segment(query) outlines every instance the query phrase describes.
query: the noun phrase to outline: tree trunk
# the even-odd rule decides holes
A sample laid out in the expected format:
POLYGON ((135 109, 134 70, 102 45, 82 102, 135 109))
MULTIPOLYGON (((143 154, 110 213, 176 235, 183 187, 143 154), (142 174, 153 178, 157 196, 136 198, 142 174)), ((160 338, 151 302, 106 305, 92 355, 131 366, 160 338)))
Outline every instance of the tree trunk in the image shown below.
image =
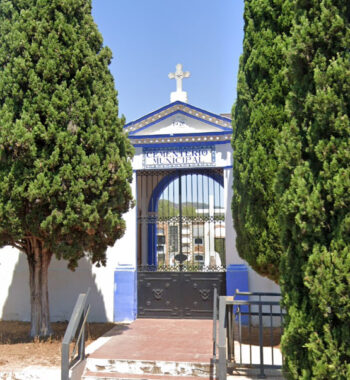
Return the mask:
POLYGON ((52 333, 50 323, 48 289, 48 269, 53 253, 44 248, 42 242, 34 237, 28 240, 27 258, 29 266, 30 297, 31 305, 31 328, 30 337, 49 337, 52 333))

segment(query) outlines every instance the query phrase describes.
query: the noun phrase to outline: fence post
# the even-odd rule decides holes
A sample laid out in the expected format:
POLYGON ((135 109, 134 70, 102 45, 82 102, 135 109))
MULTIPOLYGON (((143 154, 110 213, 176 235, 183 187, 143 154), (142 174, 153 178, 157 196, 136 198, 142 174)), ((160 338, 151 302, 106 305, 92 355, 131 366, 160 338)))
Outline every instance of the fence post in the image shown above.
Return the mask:
POLYGON ((69 378, 69 345, 62 345, 61 354, 61 380, 68 380, 69 378))
POLYGON ((226 325, 225 321, 226 317, 226 296, 220 296, 219 301, 219 332, 218 351, 219 355, 218 366, 217 372, 219 380, 226 380, 227 376, 226 357, 226 325))
POLYGON ((217 289, 215 286, 213 297, 214 297, 213 302, 213 353, 214 361, 216 358, 216 350, 217 332, 217 316, 218 312, 217 309, 217 289))
POLYGON ((261 299, 259 302, 259 336, 260 356, 260 373, 258 377, 258 378, 262 379, 266 378, 266 376, 264 372, 264 354, 263 349, 264 351, 263 342, 263 323, 262 308, 261 299))

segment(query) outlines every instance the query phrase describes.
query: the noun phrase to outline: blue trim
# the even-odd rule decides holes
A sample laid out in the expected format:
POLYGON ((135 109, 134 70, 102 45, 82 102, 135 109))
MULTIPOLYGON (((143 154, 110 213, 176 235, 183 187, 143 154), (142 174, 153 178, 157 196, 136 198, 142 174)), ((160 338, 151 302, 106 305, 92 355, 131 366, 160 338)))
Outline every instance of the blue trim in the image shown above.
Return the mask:
MULTIPOLYGON (((196 119, 205 123, 216 127, 224 131, 231 131, 232 133, 232 128, 226 127, 221 126, 208 120, 204 119, 194 115, 186 113, 186 112, 179 110, 178 112, 183 114, 194 119, 196 119)), ((230 119, 229 124, 230 125, 232 125, 232 121, 230 119)), ((217 118, 216 116, 215 118, 217 118)))
POLYGON ((152 144, 142 143, 138 144, 131 142, 134 147, 139 147, 137 148, 144 147, 156 148, 162 147, 160 148, 171 147, 194 146, 203 146, 204 144, 207 146, 217 145, 226 144, 230 144, 230 140, 226 140, 224 141, 211 141, 191 142, 182 142, 176 143, 178 142, 172 143, 167 143, 161 142, 154 144, 153 142, 152 144))
POLYGON ((196 116, 185 112, 181 110, 177 110, 156 120, 134 131, 130 132, 129 133, 129 137, 145 129, 147 129, 156 124, 157 124, 162 121, 171 117, 176 114, 181 114, 190 118, 192 118, 198 120, 222 130, 223 131, 232 132, 232 128, 226 127, 221 126, 217 124, 202 118, 196 116))
MULTIPOLYGON (((187 169, 185 170, 178 170, 169 174, 162 178, 153 191, 150 199, 148 208, 148 212, 158 212, 158 202, 161 195, 167 186, 172 182, 186 175, 191 174, 203 174, 201 169, 187 169)), ((156 245, 157 233, 157 227, 155 223, 148 223, 148 265, 157 265, 156 245)), ((224 180, 222 176, 214 172, 209 172, 204 174, 208 177, 216 181, 219 185, 224 186, 224 180)))
POLYGON ((231 133, 227 132, 206 132, 186 134, 187 133, 179 134, 164 134, 144 135, 138 135, 128 136, 130 140, 131 139, 152 138, 171 138, 186 137, 190 137, 211 136, 220 136, 230 134, 231 136, 232 132, 232 130, 230 130, 231 133))
POLYGON ((232 123, 232 119, 227 118, 223 116, 216 114, 213 113, 202 109, 191 105, 186 103, 180 102, 181 103, 187 106, 192 109, 206 114, 221 120, 227 122, 232 123))
POLYGON ((137 273, 135 268, 117 268, 114 273, 114 309, 113 322, 131 322, 136 319, 137 309, 137 273))
POLYGON ((210 112, 180 101, 176 101, 174 102, 169 104, 140 118, 135 120, 135 121, 130 122, 124 126, 124 128, 128 128, 130 126, 138 123, 154 115, 174 106, 179 105, 183 105, 196 111, 204 113, 208 115, 229 123, 231 124, 232 120, 228 118, 215 114, 210 112))
POLYGON ((138 123, 154 115, 163 111, 168 108, 170 108, 178 104, 186 104, 179 101, 176 101, 160 108, 140 118, 130 122, 127 124, 125 124, 123 128, 126 128, 130 126, 138 123))

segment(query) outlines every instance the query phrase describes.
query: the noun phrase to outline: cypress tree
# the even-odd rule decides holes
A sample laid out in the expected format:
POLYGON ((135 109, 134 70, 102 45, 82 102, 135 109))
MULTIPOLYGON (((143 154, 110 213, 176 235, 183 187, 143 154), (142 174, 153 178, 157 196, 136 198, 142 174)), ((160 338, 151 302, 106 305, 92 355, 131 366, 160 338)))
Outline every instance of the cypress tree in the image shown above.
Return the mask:
POLYGON ((286 119, 284 106, 288 88, 284 74, 285 66, 284 50, 286 37, 291 28, 291 5, 289 1, 277 0, 246 0, 244 17, 245 21, 243 52, 240 60, 237 101, 233 109, 234 191, 232 207, 235 227, 237 234, 237 247, 240 255, 259 273, 277 282, 279 278, 279 264, 282 251, 280 240, 280 227, 277 219, 278 205, 274 186, 278 163, 275 151, 276 139, 286 119))
POLYGON ((281 284, 288 316, 282 343, 286 368, 292 379, 350 379, 350 173, 350 9, 350 2, 342 0, 296 0, 295 5, 295 20, 287 51, 287 73, 290 85, 290 92, 287 103, 288 122, 284 125, 277 148, 280 165, 278 176, 278 191, 280 195, 280 210, 283 251, 281 270, 281 284))
POLYGON ((0 247, 10 245, 25 253, 29 264, 30 279, 32 336, 45 336, 50 335, 48 292, 48 268, 52 255, 67 260, 69 268, 74 269, 79 259, 86 255, 95 263, 106 265, 106 246, 112 246, 123 234, 125 226, 122 216, 130 207, 132 198, 130 187, 132 172, 130 162, 132 148, 122 130, 123 120, 118 117, 118 106, 114 82, 108 67, 112 57, 110 50, 102 45, 102 38, 91 16, 91 0, 0 0, 0 247))

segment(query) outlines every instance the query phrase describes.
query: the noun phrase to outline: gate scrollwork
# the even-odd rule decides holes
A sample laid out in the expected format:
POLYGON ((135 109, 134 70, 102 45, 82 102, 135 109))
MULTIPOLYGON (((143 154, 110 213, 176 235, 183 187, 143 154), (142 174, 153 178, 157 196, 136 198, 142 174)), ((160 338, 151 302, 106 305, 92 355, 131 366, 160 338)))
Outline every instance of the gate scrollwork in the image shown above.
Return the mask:
POLYGON ((152 291, 153 295, 156 300, 161 300, 163 296, 163 289, 155 288, 157 289, 152 289, 152 291))
POLYGON ((203 301, 207 301, 209 298, 210 293, 210 289, 200 289, 199 292, 203 301))

